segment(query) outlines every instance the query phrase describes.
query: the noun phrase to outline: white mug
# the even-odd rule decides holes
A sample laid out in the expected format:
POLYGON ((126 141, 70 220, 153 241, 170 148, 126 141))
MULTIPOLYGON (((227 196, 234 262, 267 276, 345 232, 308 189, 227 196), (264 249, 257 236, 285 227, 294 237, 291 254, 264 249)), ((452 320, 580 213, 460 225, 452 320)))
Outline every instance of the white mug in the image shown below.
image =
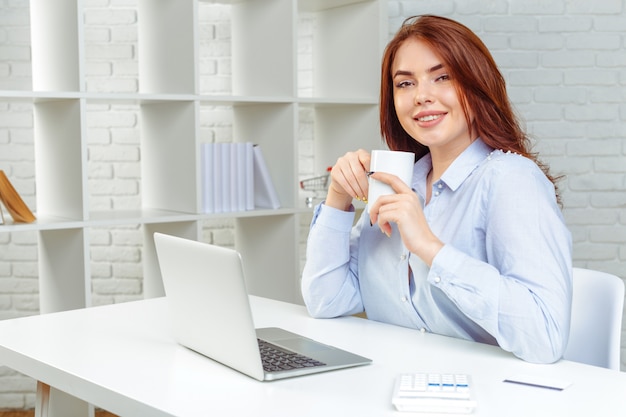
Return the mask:
MULTIPOLYGON (((411 187, 415 158, 415 154, 411 152, 380 150, 374 150, 371 152, 370 171, 375 172, 384 172, 396 175, 408 186, 411 187)), ((378 198, 383 195, 389 195, 395 193, 391 186, 385 183, 376 180, 370 177, 369 180, 368 202, 370 205, 375 203, 378 198)))

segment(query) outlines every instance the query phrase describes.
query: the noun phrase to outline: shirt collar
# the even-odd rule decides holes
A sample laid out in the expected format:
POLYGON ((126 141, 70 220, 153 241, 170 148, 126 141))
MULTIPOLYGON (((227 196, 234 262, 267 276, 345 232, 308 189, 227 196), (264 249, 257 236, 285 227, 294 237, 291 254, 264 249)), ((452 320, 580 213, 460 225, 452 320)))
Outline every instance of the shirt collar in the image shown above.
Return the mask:
MULTIPOLYGON (((440 181, 453 191, 459 188, 461 184, 465 181, 476 168, 489 154, 493 149, 488 146, 478 137, 454 160, 441 177, 440 181)), ((431 154, 429 153, 417 161, 414 172, 413 182, 421 195, 425 195, 426 183, 426 178, 432 167, 432 163, 431 154)))

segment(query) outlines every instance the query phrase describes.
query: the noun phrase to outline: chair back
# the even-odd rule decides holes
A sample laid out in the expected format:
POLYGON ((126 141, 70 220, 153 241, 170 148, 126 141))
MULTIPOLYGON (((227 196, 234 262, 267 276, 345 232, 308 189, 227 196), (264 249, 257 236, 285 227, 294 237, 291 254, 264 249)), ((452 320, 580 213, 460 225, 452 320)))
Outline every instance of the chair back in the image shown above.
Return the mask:
POLYGON ((620 354, 622 322, 625 289, 623 280, 616 276, 602 272, 579 268, 573 268, 573 290, 572 311, 569 341, 563 358, 569 360, 607 368, 620 371, 620 354))

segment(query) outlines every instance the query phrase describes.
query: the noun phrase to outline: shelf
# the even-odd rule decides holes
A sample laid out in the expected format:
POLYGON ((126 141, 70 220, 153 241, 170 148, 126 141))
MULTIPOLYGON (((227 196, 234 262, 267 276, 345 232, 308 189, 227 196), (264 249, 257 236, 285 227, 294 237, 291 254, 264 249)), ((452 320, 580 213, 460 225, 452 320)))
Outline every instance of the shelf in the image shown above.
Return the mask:
POLYGON ((134 211, 102 211, 90 213, 90 219, 83 224, 83 227, 93 227, 141 224, 175 223, 180 222, 194 222, 206 220, 248 218, 259 218, 294 214, 296 210, 287 208, 275 209, 277 210, 263 209, 258 209, 247 211, 204 214, 200 214, 176 212, 162 210, 146 209, 134 211))
POLYGON ((228 95, 213 95, 207 94, 203 95, 189 94, 159 93, 108 93, 92 92, 40 91, 0 90, 0 100, 22 102, 39 102, 73 100, 83 99, 89 102, 104 102, 116 104, 140 104, 195 101, 203 103, 230 106, 239 106, 253 104, 288 104, 297 101, 304 103, 335 104, 349 103, 358 104, 377 104, 377 99, 373 97, 369 99, 357 98, 301 98, 295 99, 290 96, 280 96, 270 97, 266 96, 228 95))
POLYGON ((378 106, 378 98, 374 97, 367 98, 363 97, 359 98, 351 97, 334 98, 328 97, 320 97, 312 98, 301 97, 297 100, 300 104, 304 105, 308 104, 317 107, 333 107, 356 106, 362 105, 371 106, 378 106))
POLYGON ((77 92, 52 92, 44 91, 40 92, 34 91, 1 90, 0 90, 0 98, 11 101, 26 101, 30 102, 41 101, 45 101, 49 100, 53 101, 69 99, 79 99, 81 94, 77 92))
POLYGON ((208 214, 200 213, 187 213, 153 209, 133 210, 98 211, 90 212, 88 220, 69 219, 51 216, 37 216, 37 221, 30 223, 14 223, 5 215, 5 223, 0 225, 0 233, 5 232, 41 231, 105 227, 185 222, 196 222, 210 220, 248 218, 264 218, 297 214, 308 210, 302 205, 296 208, 262 209, 234 212, 212 213, 208 214))
POLYGON ((140 104, 173 102, 196 101, 203 103, 230 106, 236 106, 252 104, 287 104, 292 102, 322 106, 327 105, 378 105, 378 97, 374 95, 370 97, 302 97, 280 96, 270 97, 266 96, 228 95, 209 95, 153 93, 113 93, 79 92, 28 91, 8 90, 0 90, 0 100, 9 101, 40 102, 84 99, 90 102, 106 102, 120 104, 140 104))
POLYGON ((371 2, 369 3, 374 3, 374 1, 368 0, 299 0, 299 6, 302 11, 316 12, 357 4, 371 2))
POLYGON ((0 232, 15 232, 34 231, 53 230, 76 229, 84 228, 85 223, 79 220, 75 220, 50 216, 40 216, 35 213, 37 217, 36 221, 31 223, 15 223, 8 219, 5 212, 5 224, 0 225, 0 232))

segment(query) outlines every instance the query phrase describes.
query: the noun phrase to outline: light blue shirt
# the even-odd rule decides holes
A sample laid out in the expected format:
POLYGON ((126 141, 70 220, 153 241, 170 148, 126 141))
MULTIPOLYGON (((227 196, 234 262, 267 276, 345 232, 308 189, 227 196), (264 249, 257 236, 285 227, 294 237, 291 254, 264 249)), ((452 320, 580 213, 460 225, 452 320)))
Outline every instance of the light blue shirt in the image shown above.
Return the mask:
MULTIPOLYGON (((478 138, 467 148, 432 186, 432 200, 422 208, 431 230, 444 244, 429 269, 418 257, 407 250, 394 223, 391 238, 384 235, 376 224, 370 225, 367 208, 353 228, 355 210, 345 212, 320 204, 315 209, 307 244, 307 259, 302 278, 303 297, 310 314, 318 318, 329 318, 365 311, 369 319, 456 337, 497 345, 530 362, 550 363, 560 359, 567 345, 571 311, 572 286, 571 237, 556 201, 554 187, 534 162, 517 154, 493 150, 478 138)), ((412 185, 423 203, 426 195, 426 177, 432 165, 429 153, 415 164, 412 185)))

